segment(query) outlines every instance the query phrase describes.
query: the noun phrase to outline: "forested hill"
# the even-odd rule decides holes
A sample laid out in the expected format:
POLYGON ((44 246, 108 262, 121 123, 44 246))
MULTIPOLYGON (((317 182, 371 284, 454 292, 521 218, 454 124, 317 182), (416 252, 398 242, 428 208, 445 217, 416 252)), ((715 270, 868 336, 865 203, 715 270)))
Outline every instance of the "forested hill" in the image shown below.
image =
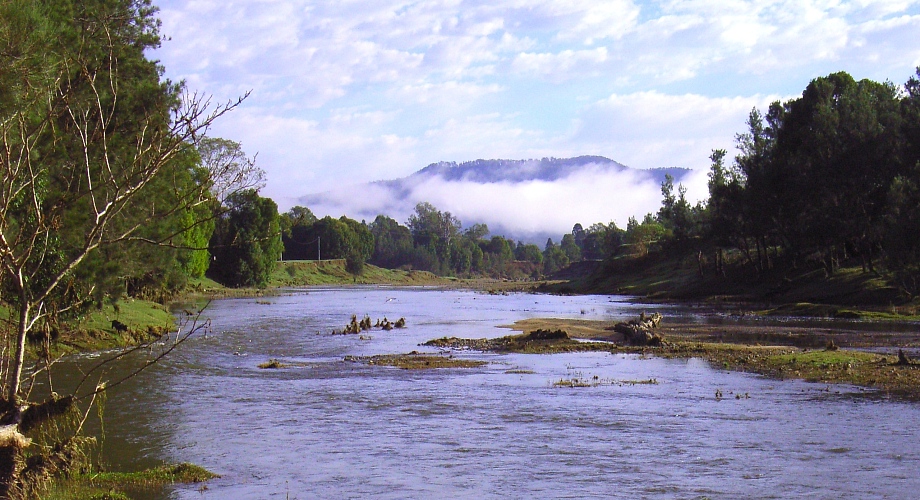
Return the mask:
POLYGON ((633 169, 603 156, 579 156, 571 158, 551 158, 520 160, 496 159, 487 160, 481 159, 460 163, 443 161, 431 164, 406 178, 379 182, 386 185, 395 186, 407 181, 427 177, 439 177, 446 181, 463 181, 479 183, 488 183, 507 182, 514 183, 538 180, 543 181, 554 181, 563 179, 575 173, 589 169, 594 169, 600 172, 617 172, 632 171, 642 176, 647 176, 659 184, 664 181, 666 175, 670 175, 679 181, 690 169, 673 167, 644 170, 633 169))

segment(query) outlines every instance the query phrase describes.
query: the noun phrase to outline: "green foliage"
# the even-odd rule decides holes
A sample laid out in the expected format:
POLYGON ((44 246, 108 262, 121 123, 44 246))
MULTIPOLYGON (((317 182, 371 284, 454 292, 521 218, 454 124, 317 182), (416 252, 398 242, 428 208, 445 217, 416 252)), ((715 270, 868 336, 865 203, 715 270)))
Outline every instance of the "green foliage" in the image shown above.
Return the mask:
POLYGON ((215 279, 224 284, 235 287, 244 286, 265 287, 276 264, 281 255, 282 246, 280 236, 280 219, 275 202, 267 198, 260 197, 255 190, 249 189, 230 195, 227 199, 227 212, 217 220, 216 228, 211 241, 211 253, 215 256, 211 271, 215 279))
MULTIPOLYGON (((719 249, 716 268, 721 268, 722 249, 737 249, 757 275, 764 276, 781 261, 793 269, 804 263, 819 266, 828 277, 837 272, 844 260, 855 260, 866 271, 877 272, 879 263, 888 267, 901 291, 911 297, 920 292, 920 226, 917 208, 920 202, 920 81, 912 77, 901 92, 895 85, 867 80, 858 81, 841 72, 812 80, 799 98, 773 103, 764 114, 754 108, 748 117, 746 132, 737 136, 738 154, 731 165, 726 165, 726 151, 714 149, 709 179, 710 200, 705 210, 690 210, 703 217, 696 231, 719 249)), ((680 196, 674 196, 672 182, 662 186, 664 199, 658 220, 679 239, 685 233, 680 196)))
POLYGON ((582 253, 582 257, 587 260, 599 260, 616 253, 624 242, 624 237, 625 231, 617 227, 615 223, 611 221, 609 224, 597 223, 593 224, 585 231, 585 235, 581 247, 582 253))
POLYGON ((538 246, 534 244, 525 244, 519 241, 515 251, 515 258, 518 260, 532 263, 539 266, 543 264, 543 255, 538 246))
POLYGON ((356 278, 364 273, 365 266, 365 260, 362 254, 358 251, 352 249, 348 254, 345 260, 345 269, 356 278))
POLYGON ((649 213, 640 225, 634 217, 630 217, 624 237, 625 244, 631 245, 632 253, 640 255, 645 255, 649 253, 651 246, 664 238, 668 235, 667 229, 653 217, 649 213))
POLYGON ((160 298, 183 285, 186 275, 200 275, 209 260, 205 248, 210 234, 210 213, 206 208, 208 175, 202 172, 198 153, 191 147, 193 119, 181 123, 177 118, 190 111, 180 105, 181 86, 161 80, 162 68, 144 54, 159 45, 157 10, 146 0, 39 1, 19 0, 0 4, 0 110, 4 148, 0 164, 4 171, 2 231, 17 264, 3 270, 4 297, 20 297, 9 288, 25 288, 26 296, 49 294, 47 305, 79 313, 82 302, 98 302, 126 294, 160 298), (29 277, 17 285, 15 276, 29 277))
POLYGON ((666 175, 666 180, 662 183, 661 190, 663 198, 662 206, 658 213, 657 221, 671 233, 677 242, 684 242, 689 239, 700 235, 704 210, 702 206, 692 207, 686 198, 687 189, 682 185, 678 185, 678 193, 675 197, 673 179, 670 175, 666 175))
POLYGON ((378 266, 390 268, 397 268, 407 265, 410 261, 413 248, 413 240, 410 230, 393 219, 383 215, 378 215, 376 219, 370 224, 369 228, 374 239, 374 253, 369 261, 378 266))
POLYGON ((284 251, 284 259, 289 260, 297 260, 340 259, 347 258, 351 252, 356 252, 365 262, 373 256, 375 248, 375 239, 370 229, 366 224, 344 217, 337 219, 328 216, 310 223, 306 222, 308 218, 291 226, 287 234, 283 235, 284 251))
MULTIPOLYGON (((415 246, 425 248, 434 256, 433 262, 437 262, 439 268, 443 268, 445 264, 449 265, 450 259, 450 248, 452 241, 460 235, 461 222, 449 212, 441 212, 429 203, 419 203, 415 209, 415 213, 409 217, 407 224, 412 235, 415 246)), ((446 269, 440 269, 440 271, 446 271, 446 269)))
POLYGON ((765 258, 765 248, 779 246, 792 255, 815 255, 829 273, 834 273, 843 252, 858 255, 869 269, 881 251, 883 220, 886 214, 891 183, 905 169, 901 158, 901 119, 898 92, 893 85, 863 80, 858 82, 845 73, 836 73, 812 81, 800 97, 782 104, 774 103, 764 118, 754 110, 749 120, 749 132, 739 136, 740 155, 736 159, 736 179, 726 180, 713 171, 711 188, 718 197, 714 202, 721 220, 732 221, 735 245, 754 247, 758 255, 752 262, 760 271, 771 265, 765 258))
POLYGON ((564 234, 560 244, 560 249, 564 252, 569 262, 577 262, 581 260, 581 250, 576 243, 575 235, 571 234, 564 234))
POLYGON ((179 255, 179 260, 186 274, 191 278, 200 278, 204 276, 210 264, 211 256, 208 250, 208 245, 215 228, 215 220, 212 214, 212 210, 208 204, 201 204, 194 207, 183 210, 181 223, 185 230, 182 234, 183 248, 179 255))
POLYGON ((555 244, 552 239, 548 239, 543 254, 544 275, 550 275, 569 265, 570 262, 568 257, 564 250, 555 244))

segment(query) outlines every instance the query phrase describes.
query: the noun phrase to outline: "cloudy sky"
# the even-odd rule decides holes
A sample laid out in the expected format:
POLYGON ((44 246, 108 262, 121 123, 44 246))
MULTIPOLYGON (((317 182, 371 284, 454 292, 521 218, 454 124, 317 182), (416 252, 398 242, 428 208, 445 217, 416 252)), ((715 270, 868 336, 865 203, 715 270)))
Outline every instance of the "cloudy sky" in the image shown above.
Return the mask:
MULTIPOLYGON (((709 0, 691 1, 575 0, 315 0, 305 1, 159 0, 164 45, 151 55, 163 62, 168 78, 186 80, 188 87, 225 99, 253 91, 243 107, 220 121, 213 134, 239 141, 269 175, 264 193, 286 210, 303 195, 370 181, 403 177, 433 162, 501 158, 513 159, 602 155, 634 168, 683 166, 705 172, 712 148, 730 149, 750 109, 799 95, 811 78, 842 70, 860 78, 903 83, 920 63, 920 0, 709 0)), ((643 214, 649 202, 634 209, 643 214)))

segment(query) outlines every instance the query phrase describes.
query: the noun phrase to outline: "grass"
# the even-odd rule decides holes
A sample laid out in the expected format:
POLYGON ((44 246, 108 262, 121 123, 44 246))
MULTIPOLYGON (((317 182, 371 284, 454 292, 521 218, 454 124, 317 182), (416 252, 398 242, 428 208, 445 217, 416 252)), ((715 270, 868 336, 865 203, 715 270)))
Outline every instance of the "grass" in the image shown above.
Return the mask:
POLYGON ((369 264, 365 264, 363 273, 356 277, 346 271, 344 259, 318 261, 288 261, 280 262, 271 276, 269 283, 270 287, 306 286, 350 284, 381 284, 404 285, 430 285, 445 284, 446 280, 426 271, 412 271, 384 269, 369 264))
POLYGON ((57 354, 125 347, 147 341, 160 336, 173 328, 176 324, 176 317, 162 305, 147 300, 125 299, 115 305, 107 304, 98 309, 94 309, 77 318, 65 322, 58 327, 59 337, 52 344, 52 353, 57 354), (120 331, 112 325, 113 319, 125 325, 128 329, 120 331))
POLYGON ((460 359, 446 356, 430 355, 424 355, 413 352, 408 354, 383 355, 367 356, 347 356, 344 361, 363 363, 368 365, 394 367, 402 369, 411 370, 449 368, 470 368, 482 366, 488 363, 483 361, 460 359))
MULTIPOLYGON (((754 271, 739 251, 725 251, 726 276, 716 274, 714 267, 714 249, 704 250, 702 256, 704 264, 701 276, 697 252, 681 252, 673 249, 642 256, 619 256, 602 262, 592 274, 577 277, 570 282, 542 287, 543 291, 561 293, 602 293, 635 295, 655 299, 671 299, 716 302, 757 302, 773 304, 795 304, 799 303, 834 304, 842 317, 873 317, 869 313, 889 313, 898 320, 906 316, 916 316, 920 310, 920 298, 909 302, 892 283, 893 277, 887 274, 864 271, 861 266, 851 264, 836 270, 830 277, 816 262, 800 262, 798 267, 787 261, 777 261, 775 267, 761 274, 754 271), (856 308, 848 313, 844 308, 856 308)), ((817 314, 827 314, 819 309, 817 314)))
POLYGON ((915 321, 920 320, 920 315, 915 307, 900 307, 890 306, 885 310, 867 310, 806 302, 785 304, 775 308, 755 312, 755 314, 766 316, 798 316, 830 318, 876 320, 885 321, 915 321))
POLYGON ((621 380, 600 378, 596 376, 586 378, 582 377, 566 378, 553 382, 553 387, 561 387, 582 388, 589 387, 610 386, 657 385, 658 381, 653 378, 641 380, 621 380))
POLYGON ((278 369, 283 368, 289 366, 276 359, 270 359, 269 361, 259 364, 257 368, 264 369, 278 369))
POLYGON ((165 465, 137 472, 95 472, 75 474, 68 478, 56 482, 43 498, 47 500, 119 500, 131 498, 126 492, 155 492, 170 484, 185 483, 201 483, 219 476, 197 465, 186 463, 171 465, 165 465))
POLYGON ((568 338, 556 339, 534 339, 528 334, 521 334, 492 339, 464 339, 453 337, 446 337, 428 341, 423 345, 443 348, 460 349, 468 349, 506 353, 545 354, 576 352, 607 351, 617 350, 619 346, 606 342, 583 342, 568 338))

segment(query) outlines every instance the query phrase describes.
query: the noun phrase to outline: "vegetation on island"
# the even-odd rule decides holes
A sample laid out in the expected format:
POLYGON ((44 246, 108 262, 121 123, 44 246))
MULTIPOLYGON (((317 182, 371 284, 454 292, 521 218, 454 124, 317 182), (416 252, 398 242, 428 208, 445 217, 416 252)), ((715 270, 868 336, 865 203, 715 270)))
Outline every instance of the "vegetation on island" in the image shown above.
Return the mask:
MULTIPOLYGON (((920 362, 911 360, 903 354, 889 355, 841 348, 834 342, 853 347, 865 345, 868 335, 864 332, 842 334, 838 336, 817 335, 811 328, 795 334, 766 327, 733 326, 729 325, 667 324, 658 329, 664 340, 654 345, 635 345, 616 329, 615 322, 582 320, 533 318, 516 322, 511 328, 525 333, 490 339, 439 338, 428 341, 425 345, 443 349, 484 351, 501 353, 548 354, 579 352, 599 352, 660 357, 672 359, 697 358, 706 360, 717 369, 751 372, 779 379, 798 379, 829 384, 850 384, 879 391, 883 394, 920 400, 920 362)), ((557 385, 569 387, 592 387, 610 382, 599 379, 561 379, 557 385)), ((874 334, 877 338, 867 341, 874 346, 887 344, 885 334, 874 334)), ((916 334, 911 341, 911 345, 919 345, 916 334)))

